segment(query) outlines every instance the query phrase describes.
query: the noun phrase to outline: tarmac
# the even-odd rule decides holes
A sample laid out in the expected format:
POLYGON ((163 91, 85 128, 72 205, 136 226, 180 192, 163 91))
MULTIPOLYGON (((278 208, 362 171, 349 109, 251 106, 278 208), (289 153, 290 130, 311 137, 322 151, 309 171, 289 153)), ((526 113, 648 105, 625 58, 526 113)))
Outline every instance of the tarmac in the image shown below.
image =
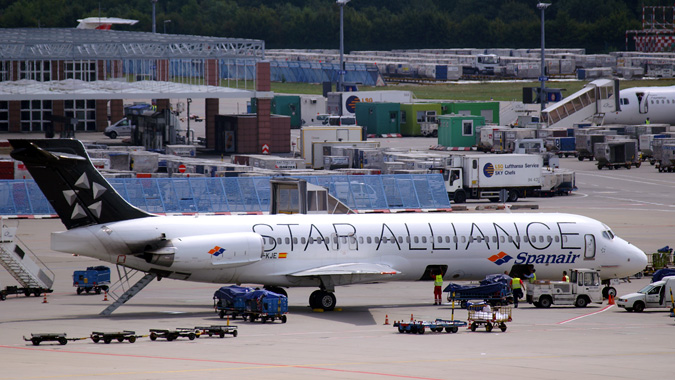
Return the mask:
MULTIPOLYGON (((671 337, 675 321, 664 308, 632 314, 606 302, 585 307, 557 306, 542 310, 521 301, 506 332, 461 329, 458 333, 401 334, 392 325, 394 321, 449 319, 467 320, 467 311, 449 305, 433 306, 433 284, 429 282, 399 282, 343 286, 336 289, 338 311, 316 312, 307 307, 310 288, 290 288, 288 323, 243 322, 240 318, 228 322, 238 327, 238 336, 152 341, 146 337, 131 342, 94 343, 90 338, 62 344, 46 342, 36 347, 22 338, 34 333, 66 333, 68 338, 86 338, 94 331, 132 330, 146 336, 149 330, 227 324, 213 311, 212 294, 220 285, 167 280, 155 281, 107 318, 98 315, 109 303, 102 294, 77 295, 72 284, 72 271, 103 263, 49 250, 49 233, 65 229, 57 219, 20 219, 18 235, 24 245, 37 254, 56 275, 54 292, 45 297, 11 296, 0 304, 0 356, 3 362, 0 380, 80 378, 85 379, 201 379, 209 377, 230 378, 315 379, 456 379, 479 378, 603 379, 672 378, 674 348, 671 337)), ((568 196, 520 199, 516 205, 536 205, 540 209, 521 212, 563 212, 585 215, 603 221, 618 235, 649 253, 665 245, 673 245, 675 175, 659 172, 647 163, 639 168, 599 171, 593 162, 562 158, 561 167, 574 169, 579 190, 568 196)), ((649 282, 649 277, 614 284, 619 295, 639 290, 649 282)), ((429 147, 431 138, 392 139, 392 145, 429 147)), ((0 269, 0 285, 16 285, 6 271, 0 269)), ((469 211, 489 203, 471 201, 469 211)), ((109 264, 116 277, 115 265, 109 264)))

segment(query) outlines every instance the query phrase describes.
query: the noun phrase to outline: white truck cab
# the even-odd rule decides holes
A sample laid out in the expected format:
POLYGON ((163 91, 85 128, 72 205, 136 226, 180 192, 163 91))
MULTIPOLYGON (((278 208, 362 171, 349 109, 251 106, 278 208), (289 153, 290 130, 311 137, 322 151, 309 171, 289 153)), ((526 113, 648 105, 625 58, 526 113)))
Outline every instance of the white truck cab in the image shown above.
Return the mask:
POLYGON ((636 293, 632 293, 618 297, 616 301, 616 305, 623 308, 627 311, 641 312, 646 308, 673 308, 673 305, 670 294, 675 286, 675 276, 668 276, 659 281, 651 283, 636 293))

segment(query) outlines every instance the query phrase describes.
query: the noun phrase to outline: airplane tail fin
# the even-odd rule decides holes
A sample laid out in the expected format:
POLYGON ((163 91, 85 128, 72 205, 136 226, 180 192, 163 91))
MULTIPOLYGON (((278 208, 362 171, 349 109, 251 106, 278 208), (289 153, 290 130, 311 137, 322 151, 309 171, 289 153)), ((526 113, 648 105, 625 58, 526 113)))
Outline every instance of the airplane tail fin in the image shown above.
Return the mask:
POLYGON ((131 205, 109 184, 92 164, 82 143, 77 140, 60 139, 50 140, 17 140, 9 140, 14 150, 9 154, 15 159, 23 162, 43 193, 57 213, 67 229, 83 226, 154 216, 131 205))

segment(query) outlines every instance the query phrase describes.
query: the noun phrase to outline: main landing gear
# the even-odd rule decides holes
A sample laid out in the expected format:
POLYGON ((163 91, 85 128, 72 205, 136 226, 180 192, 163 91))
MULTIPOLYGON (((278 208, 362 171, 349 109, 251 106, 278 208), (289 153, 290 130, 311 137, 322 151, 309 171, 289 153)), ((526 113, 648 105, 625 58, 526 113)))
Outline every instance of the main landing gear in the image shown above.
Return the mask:
POLYGON ((317 290, 312 292, 309 298, 309 304, 312 309, 322 309, 326 311, 330 311, 334 310, 336 303, 336 298, 333 292, 331 292, 324 290, 317 290))

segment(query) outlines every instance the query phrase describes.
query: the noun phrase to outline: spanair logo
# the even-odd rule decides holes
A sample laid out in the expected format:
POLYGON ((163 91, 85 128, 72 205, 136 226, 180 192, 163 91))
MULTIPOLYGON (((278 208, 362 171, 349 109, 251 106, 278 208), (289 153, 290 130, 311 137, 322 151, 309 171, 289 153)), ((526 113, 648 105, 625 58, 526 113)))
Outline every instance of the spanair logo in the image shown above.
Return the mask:
POLYGON ((355 108, 357 103, 361 102, 359 98, 356 96, 352 95, 347 98, 346 105, 346 109, 351 113, 355 113, 355 108))
POLYGON ((497 254, 490 257, 487 259, 494 263, 498 265, 500 265, 504 264, 508 262, 512 259, 512 257, 502 251, 497 254))
POLYGON ((483 171, 484 175, 489 178, 493 176, 495 172, 495 169, 492 163, 488 163, 484 166, 483 171))
POLYGON ((225 249, 218 246, 216 246, 208 252, 210 254, 214 256, 215 257, 222 255, 225 251, 225 249))

